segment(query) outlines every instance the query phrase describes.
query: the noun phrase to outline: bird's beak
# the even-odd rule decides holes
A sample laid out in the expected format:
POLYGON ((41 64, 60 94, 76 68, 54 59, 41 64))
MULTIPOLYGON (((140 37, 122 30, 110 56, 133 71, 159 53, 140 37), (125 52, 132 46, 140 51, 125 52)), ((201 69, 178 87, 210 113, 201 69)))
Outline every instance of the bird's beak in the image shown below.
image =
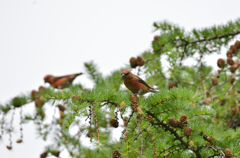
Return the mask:
POLYGON ((121 79, 124 79, 125 77, 125 75, 123 74, 120 75, 122 76, 121 79))
POLYGON ((45 81, 44 79, 44 83, 47 83, 46 79, 45 81))

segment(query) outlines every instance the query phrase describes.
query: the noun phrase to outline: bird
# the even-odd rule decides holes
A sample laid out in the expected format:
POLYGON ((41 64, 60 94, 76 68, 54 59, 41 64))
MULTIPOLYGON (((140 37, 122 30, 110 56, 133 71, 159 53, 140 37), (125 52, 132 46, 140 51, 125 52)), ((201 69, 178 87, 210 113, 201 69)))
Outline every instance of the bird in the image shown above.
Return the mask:
POLYGON ((46 75, 44 78, 45 83, 48 83, 55 88, 60 89, 64 88, 70 85, 76 77, 83 74, 84 73, 77 73, 75 74, 68 75, 62 76, 60 76, 56 77, 52 75, 46 75))
POLYGON ((121 78, 124 82, 125 86, 134 94, 139 95, 143 95, 149 92, 156 92, 153 88, 149 86, 146 82, 139 77, 135 75, 131 72, 129 70, 125 70, 121 72, 121 76, 122 76, 121 78))

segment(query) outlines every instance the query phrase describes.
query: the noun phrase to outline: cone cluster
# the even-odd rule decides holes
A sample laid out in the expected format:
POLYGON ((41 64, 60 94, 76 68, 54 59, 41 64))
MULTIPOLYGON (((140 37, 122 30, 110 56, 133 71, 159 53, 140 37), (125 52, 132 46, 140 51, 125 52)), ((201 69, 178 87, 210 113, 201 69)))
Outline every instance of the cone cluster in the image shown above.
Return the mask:
POLYGON ((178 127, 183 128, 181 127, 187 126, 188 123, 187 116, 188 115, 185 114, 181 115, 180 120, 180 121, 174 118, 169 118, 169 125, 175 128, 178 127))
POLYGON ((115 150, 114 152, 113 150, 112 157, 113 158, 121 158, 121 154, 120 154, 119 150, 115 150))
POLYGON ((39 96, 39 94, 38 96, 39 92, 44 92, 45 91, 45 87, 41 86, 38 88, 38 91, 34 90, 32 90, 31 95, 33 100, 34 100, 36 108, 37 107, 42 107, 44 105, 45 101, 45 100, 44 96, 39 96))
POLYGON ((117 128, 119 124, 118 120, 116 119, 111 119, 110 122, 113 127, 117 128))
POLYGON ((212 76, 211 78, 213 86, 214 85, 218 85, 218 83, 217 79, 212 76))
POLYGON ((187 116, 188 115, 184 114, 182 116, 181 114, 179 126, 181 127, 189 125, 188 124, 187 116))
POLYGON ((137 58, 133 57, 131 57, 129 61, 132 68, 136 68, 138 66, 143 66, 145 64, 145 60, 140 56, 137 56, 137 58))

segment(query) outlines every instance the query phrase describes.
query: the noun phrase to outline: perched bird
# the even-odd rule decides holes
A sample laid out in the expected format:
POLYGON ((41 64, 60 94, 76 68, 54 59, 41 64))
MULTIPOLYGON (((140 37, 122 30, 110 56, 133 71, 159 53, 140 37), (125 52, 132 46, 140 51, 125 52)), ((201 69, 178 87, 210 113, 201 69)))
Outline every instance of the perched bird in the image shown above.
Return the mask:
POLYGON ((56 77, 51 75, 46 75, 44 78, 45 83, 48 83, 55 88, 60 89, 64 88, 71 84, 76 77, 83 74, 84 73, 79 73, 75 74, 63 76, 56 77))
POLYGON ((128 70, 125 70, 121 72, 122 78, 126 87, 134 94, 144 95, 145 93, 150 92, 157 92, 152 88, 143 80, 139 77, 135 75, 128 70))

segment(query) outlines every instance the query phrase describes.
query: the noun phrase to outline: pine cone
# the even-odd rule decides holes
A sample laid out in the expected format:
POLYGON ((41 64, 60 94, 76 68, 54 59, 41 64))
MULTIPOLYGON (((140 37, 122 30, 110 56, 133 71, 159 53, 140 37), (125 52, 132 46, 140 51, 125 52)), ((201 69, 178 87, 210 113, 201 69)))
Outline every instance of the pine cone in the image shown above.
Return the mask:
POLYGON ((190 146, 194 146, 194 142, 192 141, 190 141, 190 146))
POLYGON ((45 90, 45 87, 41 86, 40 86, 38 90, 40 91, 38 92, 43 91, 45 90))
POLYGON ((31 94, 32 98, 32 99, 36 99, 37 95, 37 91, 36 90, 32 90, 31 94))
POLYGON ((232 153, 230 149, 228 148, 226 148, 224 153, 226 157, 227 158, 232 158, 232 153))
POLYGON ((232 54, 233 54, 232 50, 228 50, 230 51, 227 51, 226 55, 228 55, 226 56, 232 58, 232 54))
POLYGON ((231 67, 229 68, 232 73, 233 73, 237 70, 238 66, 239 65, 231 65, 233 66, 229 66, 231 67))
POLYGON ((160 36, 155 35, 153 41, 157 41, 159 37, 160 36))
POLYGON ((225 61, 223 59, 219 58, 217 62, 217 66, 220 68, 223 68, 225 65, 225 61))
POLYGON ((35 106, 38 107, 42 106, 43 104, 38 98, 36 99, 35 100, 35 106))
POLYGON ((179 121, 177 119, 173 118, 169 118, 169 125, 176 128, 177 127, 179 126, 179 121))
POLYGON ((153 118, 150 114, 147 118, 148 121, 151 122, 153 118))
POLYGON ((236 40, 237 41, 233 44, 238 48, 236 49, 240 49, 240 41, 236 40))
POLYGON ((14 97, 12 101, 12 105, 15 107, 20 107, 22 105, 21 100, 19 97, 14 97))
POLYGON ((143 114, 143 112, 141 108, 139 107, 137 107, 137 114, 143 114))
POLYGON ((46 158, 47 156, 47 152, 43 152, 40 156, 42 158, 46 158))
POLYGON ((111 119, 110 122, 113 127, 117 128, 119 123, 118 124, 118 120, 116 119, 111 119))
POLYGON ((11 150, 12 148, 12 146, 6 146, 8 150, 11 150))
POLYGON ((177 83, 170 81, 168 84, 168 89, 170 89, 174 87, 177 87, 177 83))
POLYGON ((41 112, 41 116, 44 117, 45 117, 45 111, 43 109, 41 112))
POLYGON ((231 57, 229 57, 227 58, 227 62, 229 65, 233 65, 234 63, 234 62, 231 57))
POLYGON ((145 64, 145 60, 140 56, 137 56, 137 63, 139 66, 143 66, 145 64))
POLYGON ((182 127, 183 127, 183 126, 188 124, 187 116, 188 115, 184 114, 182 116, 181 114, 179 126, 182 127))
POLYGON ((235 77, 233 76, 231 76, 229 80, 232 85, 235 80, 235 77))
POLYGON ((59 111, 61 119, 63 116, 64 118, 64 114, 65 115, 63 111, 59 111))
POLYGON ((133 103, 137 103, 138 99, 136 95, 132 94, 130 98, 131 102, 133 103))
POLYGON ((64 111, 65 109, 65 107, 63 105, 59 104, 56 106, 58 107, 60 111, 64 111))
POLYGON ((185 137, 186 136, 190 136, 191 134, 191 128, 190 127, 186 127, 183 132, 184 132, 185 137))
POLYGON ((212 77, 211 78, 213 86, 214 85, 218 85, 218 82, 216 78, 212 77))
POLYGON ((230 48, 231 51, 232 49, 234 55, 236 52, 237 54, 236 50, 237 52, 238 47, 234 45, 231 45, 230 48))
POLYGON ((132 68, 136 68, 138 66, 137 61, 137 59, 133 57, 131 57, 129 61, 132 68))
POLYGON ((113 150, 112 157, 113 158, 121 158, 121 154, 120 154, 119 150, 115 150, 114 152, 113 150))

